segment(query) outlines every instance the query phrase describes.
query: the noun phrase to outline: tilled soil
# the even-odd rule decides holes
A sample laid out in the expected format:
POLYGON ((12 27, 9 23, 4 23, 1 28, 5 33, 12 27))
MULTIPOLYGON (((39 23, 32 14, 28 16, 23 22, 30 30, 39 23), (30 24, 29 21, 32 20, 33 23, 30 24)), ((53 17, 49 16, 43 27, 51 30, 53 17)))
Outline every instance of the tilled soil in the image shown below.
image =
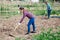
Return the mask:
MULTIPOLYGON (((27 31, 27 24, 29 19, 27 18, 25 18, 19 27, 14 31, 15 26, 16 28, 16 23, 18 23, 20 21, 21 17, 22 16, 15 16, 8 18, 9 19, 0 18, 0 40, 15 40, 15 37, 19 37, 24 38, 27 40, 31 40, 32 35, 37 34, 39 34, 41 32, 41 28, 44 27, 46 29, 50 27, 56 28, 54 27, 60 26, 60 18, 52 18, 48 19, 45 17, 40 16, 36 16, 35 20, 36 28, 36 33, 33 34, 31 33, 29 35, 25 35, 25 34, 27 31)), ((31 27, 31 31, 32 31, 32 25, 31 27)))

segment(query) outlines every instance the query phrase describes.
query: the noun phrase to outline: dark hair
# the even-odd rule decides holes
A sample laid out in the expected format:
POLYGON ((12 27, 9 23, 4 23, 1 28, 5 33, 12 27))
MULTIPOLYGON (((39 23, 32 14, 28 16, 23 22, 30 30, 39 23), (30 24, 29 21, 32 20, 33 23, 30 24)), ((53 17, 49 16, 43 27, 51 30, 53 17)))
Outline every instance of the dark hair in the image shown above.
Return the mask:
POLYGON ((23 7, 18 8, 21 10, 22 10, 25 8, 23 7))
POLYGON ((17 6, 20 7, 20 5, 17 6))

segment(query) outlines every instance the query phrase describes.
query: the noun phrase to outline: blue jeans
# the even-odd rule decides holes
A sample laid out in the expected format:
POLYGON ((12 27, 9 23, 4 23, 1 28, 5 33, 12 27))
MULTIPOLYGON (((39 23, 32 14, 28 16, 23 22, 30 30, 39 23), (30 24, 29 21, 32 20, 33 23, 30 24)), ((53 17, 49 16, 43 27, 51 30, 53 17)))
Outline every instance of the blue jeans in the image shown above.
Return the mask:
POLYGON ((35 31, 35 24, 34 20, 35 22, 34 18, 30 18, 30 19, 27 26, 28 26, 28 34, 30 31, 30 25, 34 26, 33 27, 33 31, 35 31))
POLYGON ((51 10, 46 11, 48 12, 48 18, 50 18, 51 10))

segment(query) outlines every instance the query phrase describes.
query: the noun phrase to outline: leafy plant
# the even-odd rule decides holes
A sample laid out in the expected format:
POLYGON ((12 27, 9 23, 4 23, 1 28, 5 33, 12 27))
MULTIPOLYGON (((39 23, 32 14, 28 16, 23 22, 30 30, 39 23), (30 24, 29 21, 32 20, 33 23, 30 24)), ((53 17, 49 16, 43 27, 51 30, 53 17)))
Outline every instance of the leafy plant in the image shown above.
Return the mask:
MULTIPOLYGON (((33 36, 32 40, 60 40, 60 32, 59 31, 55 32, 53 32, 53 28, 49 28, 48 31, 42 32, 40 34, 36 35, 33 36), (52 32, 52 33, 51 34, 51 32, 52 32)), ((57 28, 57 30, 58 30, 58 29, 57 28)))

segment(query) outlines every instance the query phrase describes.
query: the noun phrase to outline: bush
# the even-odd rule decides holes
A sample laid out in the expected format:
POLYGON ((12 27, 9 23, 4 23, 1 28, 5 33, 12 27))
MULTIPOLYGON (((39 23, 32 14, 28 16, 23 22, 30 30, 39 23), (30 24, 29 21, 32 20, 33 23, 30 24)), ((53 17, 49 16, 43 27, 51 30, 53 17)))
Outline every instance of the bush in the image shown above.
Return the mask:
POLYGON ((60 10, 57 10, 57 15, 59 15, 60 14, 60 10))
POLYGON ((52 10, 52 13, 50 14, 54 15, 57 14, 55 15, 60 15, 60 10, 52 10))
POLYGON ((53 15, 57 13, 55 10, 54 11, 53 9, 51 14, 53 14, 53 15))

